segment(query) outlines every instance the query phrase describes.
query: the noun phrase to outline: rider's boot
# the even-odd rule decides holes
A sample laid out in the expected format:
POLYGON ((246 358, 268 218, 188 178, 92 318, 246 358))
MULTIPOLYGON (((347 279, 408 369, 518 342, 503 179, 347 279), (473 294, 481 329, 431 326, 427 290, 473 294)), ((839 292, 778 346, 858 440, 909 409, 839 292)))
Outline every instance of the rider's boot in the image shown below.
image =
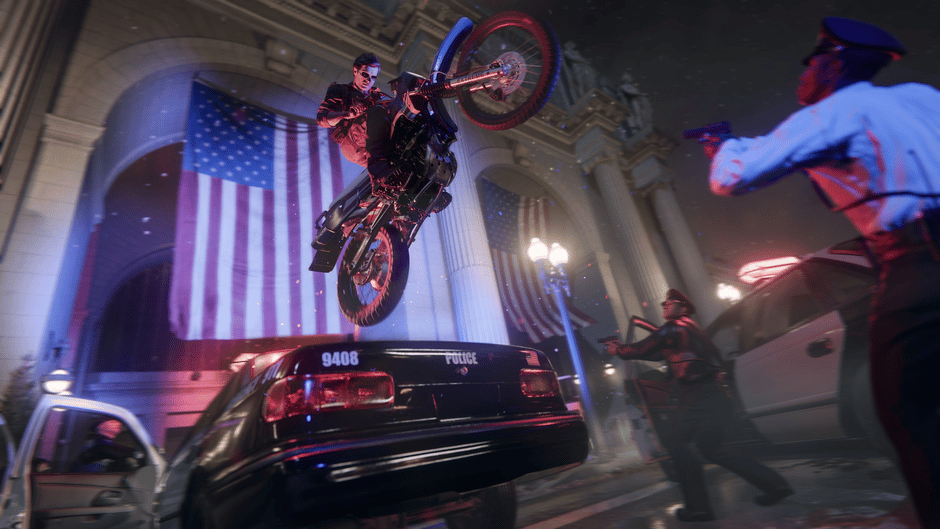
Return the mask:
POLYGON ((343 221, 365 200, 372 195, 370 181, 360 176, 330 207, 320 215, 315 224, 317 232, 311 244, 315 251, 313 261, 309 269, 318 272, 328 272, 333 269, 338 259, 345 238, 342 228, 343 221))
POLYGON ((314 249, 313 261, 309 267, 310 271, 326 273, 332 271, 339 257, 342 247, 341 240, 342 236, 340 224, 338 220, 342 214, 341 205, 335 205, 331 209, 323 212, 316 222, 317 232, 311 245, 314 249))

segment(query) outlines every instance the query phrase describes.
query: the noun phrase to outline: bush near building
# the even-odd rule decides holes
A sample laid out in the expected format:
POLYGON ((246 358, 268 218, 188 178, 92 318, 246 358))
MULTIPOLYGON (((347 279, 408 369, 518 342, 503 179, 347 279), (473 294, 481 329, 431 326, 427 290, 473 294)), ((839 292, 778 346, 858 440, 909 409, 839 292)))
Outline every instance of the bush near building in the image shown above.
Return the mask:
POLYGON ((0 401, 0 410, 10 429, 13 438, 18 445, 39 399, 39 389, 35 377, 34 371, 35 363, 29 354, 23 357, 23 363, 11 373, 9 382, 0 401))

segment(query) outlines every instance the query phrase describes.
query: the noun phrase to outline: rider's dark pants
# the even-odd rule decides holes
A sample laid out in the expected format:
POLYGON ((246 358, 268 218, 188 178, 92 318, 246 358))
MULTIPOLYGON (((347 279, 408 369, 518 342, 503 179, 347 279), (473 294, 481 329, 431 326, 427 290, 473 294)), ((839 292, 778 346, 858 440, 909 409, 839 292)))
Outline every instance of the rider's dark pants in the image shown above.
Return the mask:
POLYGON ((368 169, 371 181, 375 184, 377 180, 384 180, 391 169, 388 161, 390 145, 391 119, 388 111, 384 106, 376 105, 367 109, 367 135, 366 148, 368 155, 368 169))
POLYGON ((789 487, 784 478, 775 471, 753 459, 732 453, 722 445, 723 427, 730 421, 732 414, 731 402, 716 382, 710 381, 682 388, 678 409, 663 429, 663 442, 674 462, 680 489, 684 499, 686 508, 690 510, 712 512, 703 475, 703 463, 692 450, 693 444, 702 457, 713 463, 720 465, 737 474, 765 492, 789 487))
POLYGON ((937 238, 933 241, 915 225, 868 239, 880 267, 879 285, 872 303, 869 325, 871 378, 876 410, 887 435, 892 442, 922 528, 940 527, 940 403, 940 256, 936 248, 937 238))

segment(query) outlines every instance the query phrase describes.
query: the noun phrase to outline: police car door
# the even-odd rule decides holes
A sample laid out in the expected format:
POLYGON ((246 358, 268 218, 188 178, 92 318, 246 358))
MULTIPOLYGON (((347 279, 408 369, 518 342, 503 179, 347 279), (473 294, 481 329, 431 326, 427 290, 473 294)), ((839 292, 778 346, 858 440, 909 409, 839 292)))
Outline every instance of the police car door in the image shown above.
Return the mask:
POLYGON ((137 527, 152 527, 154 494, 158 478, 165 469, 165 461, 136 417, 125 409, 93 401, 61 396, 45 396, 40 402, 29 423, 5 492, 3 517, 5 522, 12 519, 14 526, 23 527, 91 528, 102 529, 137 527))
POLYGON ((735 377, 739 394, 747 415, 764 437, 775 443, 829 439, 842 437, 838 411, 839 368, 846 329, 837 313, 826 308, 819 290, 811 288, 801 268, 795 268, 746 299, 745 318, 750 320, 749 329, 742 335, 744 352, 735 359, 735 377))

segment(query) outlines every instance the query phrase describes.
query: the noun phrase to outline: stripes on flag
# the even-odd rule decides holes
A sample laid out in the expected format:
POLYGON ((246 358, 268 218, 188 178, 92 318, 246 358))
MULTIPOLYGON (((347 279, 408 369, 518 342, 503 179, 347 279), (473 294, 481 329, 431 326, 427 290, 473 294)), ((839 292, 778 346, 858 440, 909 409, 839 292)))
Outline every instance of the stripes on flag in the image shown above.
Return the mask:
POLYGON ((177 230, 170 300, 171 327, 181 340, 230 339, 352 333, 355 327, 340 314, 336 293, 336 273, 322 274, 309 273, 315 220, 343 187, 339 147, 328 139, 328 131, 311 124, 298 122, 237 100, 194 81, 191 99, 178 200, 177 230))
MULTIPOLYGON (((534 237, 548 239, 551 209, 548 200, 517 195, 499 187, 485 179, 481 179, 481 190, 484 217, 501 300, 508 319, 517 330, 524 332, 534 344, 553 336, 565 334, 559 308, 553 295, 547 292, 538 274, 537 266, 527 258, 528 243, 534 237)), ((573 328, 577 329, 593 323, 594 319, 569 305, 569 314, 573 328)))

